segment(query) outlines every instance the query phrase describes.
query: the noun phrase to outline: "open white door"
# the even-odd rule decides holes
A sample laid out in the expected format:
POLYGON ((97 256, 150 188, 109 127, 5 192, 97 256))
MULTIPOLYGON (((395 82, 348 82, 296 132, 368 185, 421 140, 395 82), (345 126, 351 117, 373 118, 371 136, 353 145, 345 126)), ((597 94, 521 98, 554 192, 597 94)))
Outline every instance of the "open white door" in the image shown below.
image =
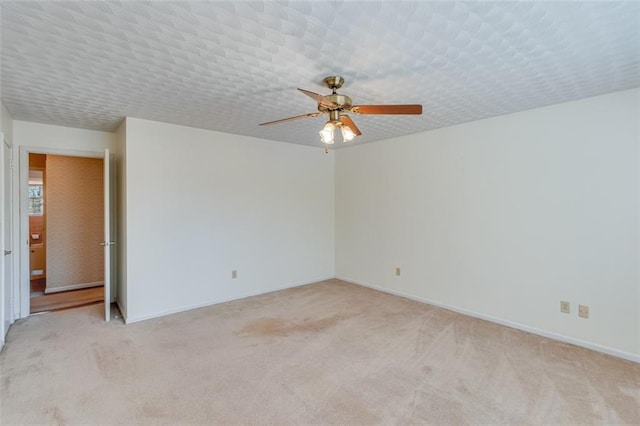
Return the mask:
POLYGON ((115 245, 113 219, 112 208, 113 210, 112 185, 113 171, 110 151, 106 148, 104 156, 104 241, 102 244, 104 247, 104 272, 105 276, 104 283, 104 293, 105 321, 109 321, 111 317, 110 309, 112 298, 112 282, 114 277, 113 258, 113 248, 115 245))

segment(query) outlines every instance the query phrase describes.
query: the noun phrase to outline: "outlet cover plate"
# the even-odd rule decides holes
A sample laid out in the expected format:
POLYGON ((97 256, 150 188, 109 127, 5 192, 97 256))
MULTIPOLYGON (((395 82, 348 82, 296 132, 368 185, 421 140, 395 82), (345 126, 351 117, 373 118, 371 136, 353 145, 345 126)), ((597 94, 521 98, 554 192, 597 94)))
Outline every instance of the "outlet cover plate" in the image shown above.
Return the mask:
POLYGON ((578 316, 584 318, 589 318, 589 306, 583 305, 579 305, 578 310, 578 316))

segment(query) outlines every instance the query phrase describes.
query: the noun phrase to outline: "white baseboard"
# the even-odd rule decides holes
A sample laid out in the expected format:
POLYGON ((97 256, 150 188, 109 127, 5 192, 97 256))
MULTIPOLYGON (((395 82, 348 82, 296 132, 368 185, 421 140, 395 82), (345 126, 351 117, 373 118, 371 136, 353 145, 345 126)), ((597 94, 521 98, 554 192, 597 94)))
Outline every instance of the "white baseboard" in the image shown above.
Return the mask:
POLYGON ((104 286, 104 280, 99 282, 87 283, 81 284, 77 284, 64 286, 51 288, 45 288, 44 294, 48 294, 64 291, 80 289, 93 287, 104 286))
POLYGON ((173 314, 190 310, 209 306, 254 296, 266 294, 291 288, 298 287, 326 280, 332 279, 335 277, 331 276, 330 277, 314 279, 315 280, 294 283, 280 287, 269 289, 267 290, 245 293, 230 297, 212 300, 198 304, 178 308, 164 311, 157 313, 135 317, 124 318, 126 324, 130 324, 142 321, 173 314))
POLYGON ((640 355, 635 354, 623 351, 602 345, 586 341, 557 333, 506 320, 481 313, 450 305, 402 292, 367 283, 343 276, 336 276, 336 278, 347 282, 402 297, 448 310, 465 315, 488 321, 516 329, 545 337, 596 351, 638 363, 640 363, 640 355))

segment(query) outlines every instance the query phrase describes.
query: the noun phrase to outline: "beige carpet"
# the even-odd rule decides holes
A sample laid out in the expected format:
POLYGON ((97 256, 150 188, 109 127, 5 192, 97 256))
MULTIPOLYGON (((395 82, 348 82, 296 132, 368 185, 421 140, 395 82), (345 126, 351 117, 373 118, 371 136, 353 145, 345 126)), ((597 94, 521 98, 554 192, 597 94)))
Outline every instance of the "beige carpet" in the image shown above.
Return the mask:
POLYGON ((346 424, 640 424, 640 365, 336 280, 324 282, 124 326, 120 321, 101 322, 102 304, 36 316, 18 322, 11 328, 5 350, 0 354, 1 382, 0 424, 346 424))

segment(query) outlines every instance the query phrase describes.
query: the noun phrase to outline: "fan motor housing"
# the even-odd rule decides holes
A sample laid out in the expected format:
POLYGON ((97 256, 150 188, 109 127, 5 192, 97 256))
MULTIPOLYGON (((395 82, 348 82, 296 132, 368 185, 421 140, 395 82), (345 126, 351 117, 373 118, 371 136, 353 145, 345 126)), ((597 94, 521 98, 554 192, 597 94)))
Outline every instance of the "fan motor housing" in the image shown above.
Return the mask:
POLYGON ((324 106, 325 105, 318 104, 318 111, 325 112, 333 110, 340 110, 347 109, 351 108, 352 104, 351 98, 345 95, 338 94, 332 94, 324 96, 326 100, 338 105, 338 108, 332 108, 324 106))

